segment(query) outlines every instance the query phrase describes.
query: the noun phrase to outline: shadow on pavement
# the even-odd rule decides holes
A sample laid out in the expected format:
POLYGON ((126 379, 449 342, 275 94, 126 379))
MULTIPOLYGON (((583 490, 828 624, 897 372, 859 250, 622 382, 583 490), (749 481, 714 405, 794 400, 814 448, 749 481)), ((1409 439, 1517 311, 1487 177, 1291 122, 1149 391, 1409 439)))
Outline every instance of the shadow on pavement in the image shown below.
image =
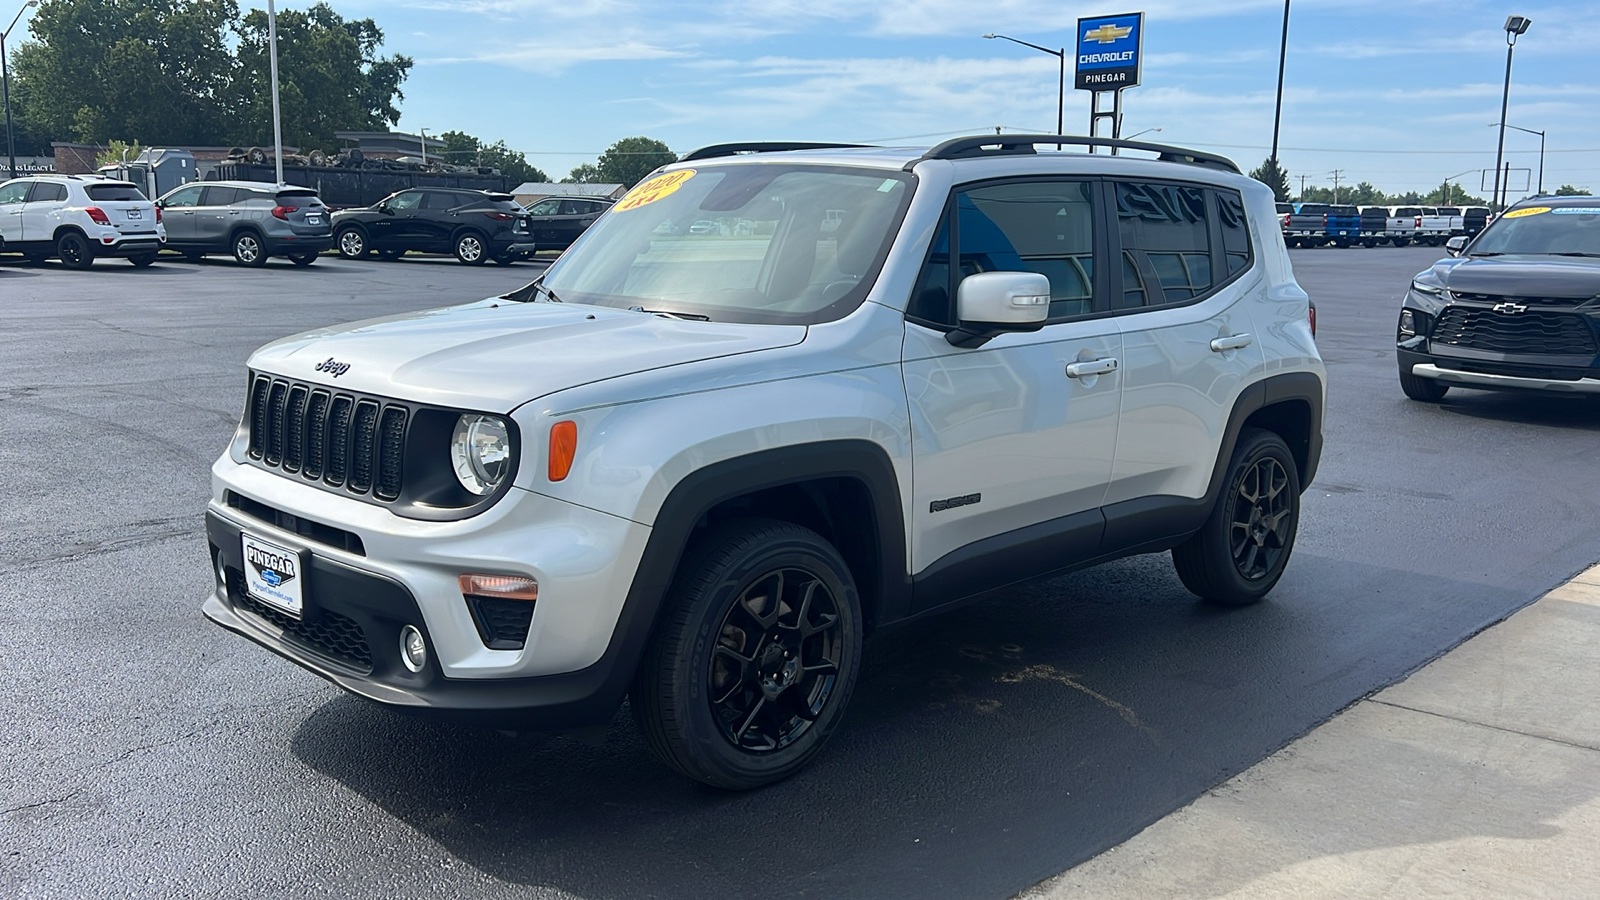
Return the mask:
POLYGON ((744 795, 708 790, 675 776, 651 758, 623 711, 603 746, 445 727, 405 718, 348 697, 329 702, 305 721, 294 741, 295 754, 487 874, 507 882, 560 888, 584 897, 717 896, 1006 897, 1112 846, 1277 749, 1358 698, 1406 673, 1525 601, 1502 589, 1303 555, 1270 601, 1253 608, 1220 611, 1197 603, 1180 587, 1164 555, 1134 558, 1021 589, 875 639, 847 720, 815 765, 787 782, 744 795))

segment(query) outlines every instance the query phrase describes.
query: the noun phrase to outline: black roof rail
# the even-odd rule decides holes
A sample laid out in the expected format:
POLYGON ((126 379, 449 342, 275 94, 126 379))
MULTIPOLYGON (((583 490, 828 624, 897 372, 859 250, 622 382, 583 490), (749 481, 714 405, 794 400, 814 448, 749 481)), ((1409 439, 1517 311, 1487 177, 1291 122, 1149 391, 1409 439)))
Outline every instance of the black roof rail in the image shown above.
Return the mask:
POLYGON ((682 162, 709 159, 744 154, 816 149, 837 149, 860 148, 870 146, 861 144, 816 142, 739 142, 706 146, 690 152, 678 161, 682 162))
POLYGON ((964 159, 1008 155, 1033 155, 1035 145, 1053 144, 1138 150, 1157 153, 1159 160, 1211 167, 1242 174, 1240 169, 1232 160, 1220 155, 1166 145, 1110 138, 1075 135, 1008 134, 976 136, 950 139, 931 148, 919 159, 907 164, 904 168, 909 172, 919 161, 964 159))

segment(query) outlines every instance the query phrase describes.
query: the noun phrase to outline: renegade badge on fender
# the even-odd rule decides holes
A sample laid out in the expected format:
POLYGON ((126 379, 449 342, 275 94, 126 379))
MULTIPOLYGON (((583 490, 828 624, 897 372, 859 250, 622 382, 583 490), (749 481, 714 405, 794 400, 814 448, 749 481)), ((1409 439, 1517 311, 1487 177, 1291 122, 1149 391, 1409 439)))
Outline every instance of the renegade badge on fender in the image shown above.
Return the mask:
POLYGON ((556 729, 607 724, 625 697, 654 754, 684 775, 726 788, 751 788, 798 772, 841 723, 872 631, 1025 580, 1131 554, 1171 551, 1181 583, 1211 602, 1245 605, 1266 596, 1289 565, 1304 490, 1320 460, 1324 378, 1305 294, 1294 281, 1270 191, 1216 155, 1158 145, 1058 136, 980 135, 922 150, 824 145, 727 145, 699 150, 642 182, 597 220, 539 280, 500 298, 283 338, 251 356, 245 416, 216 465, 206 520, 215 585, 205 615, 358 695, 397 708, 556 729), (1059 150, 1097 143, 1127 150, 1117 157, 1059 150))

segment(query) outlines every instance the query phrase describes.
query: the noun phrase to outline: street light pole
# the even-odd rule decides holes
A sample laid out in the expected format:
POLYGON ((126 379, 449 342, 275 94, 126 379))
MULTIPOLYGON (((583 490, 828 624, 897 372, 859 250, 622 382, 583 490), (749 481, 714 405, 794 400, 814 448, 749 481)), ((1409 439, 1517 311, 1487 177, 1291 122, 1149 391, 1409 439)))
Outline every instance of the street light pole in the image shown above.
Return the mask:
POLYGON ((1514 15, 1508 17, 1503 27, 1507 35, 1508 46, 1501 112, 1499 123, 1499 137, 1495 170, 1494 194, 1491 198, 1491 205, 1498 205, 1497 211, 1504 208, 1504 203, 1500 196, 1502 184, 1501 171, 1503 157, 1510 82, 1514 45, 1517 37, 1526 32, 1531 22, 1528 18, 1514 15))
POLYGON ((268 16, 270 75, 272 98, 273 122, 276 180, 279 185, 284 183, 282 151, 281 122, 279 99, 279 83, 275 21, 275 7, 274 0, 267 0, 268 16))
POLYGON ((1058 122, 1057 135, 1064 135, 1065 60, 1066 56, 1064 47, 1058 50, 1049 48, 1003 35, 990 33, 982 36, 986 39, 1004 39, 1058 57, 1060 68, 1060 76, 1058 94, 1058 122))
POLYGON ((1271 156, 1272 161, 1277 166, 1285 68, 1290 5, 1290 0, 1285 0, 1280 49, 1280 64, 1279 68, 1271 156))
POLYGON ((1538 195, 1543 195, 1543 175, 1545 155, 1545 132, 1540 130, 1534 130, 1504 123, 1503 127, 1509 128, 1531 134, 1539 135, 1541 142, 1539 170, 1537 189, 1538 195))
POLYGON ((1162 131, 1162 127, 1154 127, 1142 130, 1126 137, 1125 140, 1131 140, 1143 134, 1162 131))
POLYGON ((8 165, 9 178, 16 178, 16 165, 12 117, 9 99, 9 78, 5 52, 5 42, 25 11, 29 8, 37 6, 37 0, 29 0, 19 10, 13 20, 4 32, 0 32, 0 90, 3 90, 6 125, 8 165))

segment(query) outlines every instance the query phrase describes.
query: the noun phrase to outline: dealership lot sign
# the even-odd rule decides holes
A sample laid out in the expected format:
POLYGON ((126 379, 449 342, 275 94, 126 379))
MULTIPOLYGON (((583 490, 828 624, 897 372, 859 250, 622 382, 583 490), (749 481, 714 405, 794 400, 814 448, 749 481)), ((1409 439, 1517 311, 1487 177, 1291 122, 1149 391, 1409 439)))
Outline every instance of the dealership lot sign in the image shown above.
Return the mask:
POLYGON ((1142 12, 1078 19, 1075 88, 1097 92, 1119 90, 1140 84, 1140 62, 1142 54, 1143 16, 1142 12))

